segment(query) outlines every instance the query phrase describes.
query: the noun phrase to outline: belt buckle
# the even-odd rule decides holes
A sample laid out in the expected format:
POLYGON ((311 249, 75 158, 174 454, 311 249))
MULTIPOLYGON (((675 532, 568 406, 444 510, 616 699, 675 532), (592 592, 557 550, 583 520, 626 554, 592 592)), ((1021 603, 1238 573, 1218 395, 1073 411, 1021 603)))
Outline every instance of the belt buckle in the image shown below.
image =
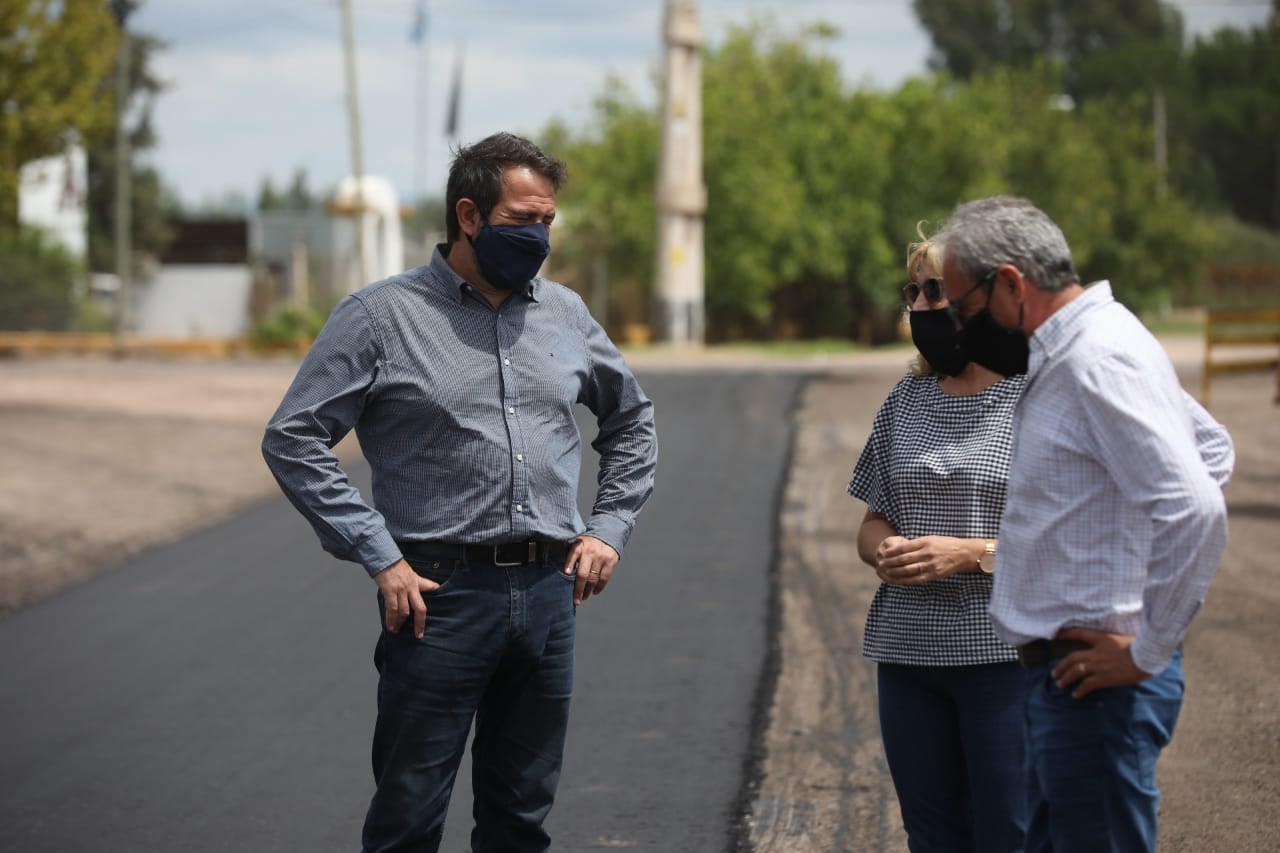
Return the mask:
POLYGON ((537 547, 537 543, 533 541, 525 543, 510 543, 506 546, 502 545, 497 545, 493 546, 493 565, 497 567, 511 567, 523 565, 527 563, 536 561, 537 547), (525 544, 527 548, 525 558, 512 561, 503 561, 500 556, 500 549, 504 547, 508 547, 519 544, 525 544))

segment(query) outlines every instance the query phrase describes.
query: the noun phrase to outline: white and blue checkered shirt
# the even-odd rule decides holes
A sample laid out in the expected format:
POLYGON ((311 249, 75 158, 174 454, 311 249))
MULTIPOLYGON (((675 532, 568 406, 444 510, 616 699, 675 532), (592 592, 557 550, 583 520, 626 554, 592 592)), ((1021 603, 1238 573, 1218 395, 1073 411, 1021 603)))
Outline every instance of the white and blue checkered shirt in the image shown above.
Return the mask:
POLYGON ((622 552, 640 510, 652 491, 657 451, 653 407, 612 342, 572 290, 537 277, 496 309, 453 271, 438 248, 429 264, 370 285, 340 302, 308 353, 264 435, 263 456, 287 497, 313 525, 325 549, 376 574, 402 557, 397 542, 429 541, 486 544, 533 539, 567 541, 585 532, 622 552), (575 404, 585 404, 598 418, 598 435, 592 445, 600 454, 598 492, 591 516, 584 525, 576 504, 582 445, 574 416, 575 404), (372 472, 372 509, 347 479, 332 449, 353 427, 372 472))
POLYGON ((1063 627, 1081 627, 1137 636, 1130 650, 1136 665, 1148 673, 1159 673, 1171 659, 1201 604, 1226 543, 1226 509, 1220 486, 1229 477, 1234 458, 1229 436, 1182 389, 1164 349, 1135 316, 1114 300, 1109 283, 1099 282, 1052 315, 1033 335, 1027 383, 1014 415, 1014 440, 1007 501, 1001 524, 990 613, 998 635, 1013 645, 1054 636, 1063 627))

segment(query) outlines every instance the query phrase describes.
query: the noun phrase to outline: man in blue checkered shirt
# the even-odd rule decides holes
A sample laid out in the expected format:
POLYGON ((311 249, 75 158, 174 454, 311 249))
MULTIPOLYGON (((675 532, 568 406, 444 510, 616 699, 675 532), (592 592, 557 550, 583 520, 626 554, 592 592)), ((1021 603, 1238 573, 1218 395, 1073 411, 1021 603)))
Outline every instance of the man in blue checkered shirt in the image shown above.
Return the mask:
POLYGON ((376 584, 384 623, 374 656, 380 677, 372 759, 376 785, 363 830, 363 851, 437 851, 453 784, 473 719, 474 853, 535 853, 551 846, 543 826, 558 784, 570 701, 576 606, 604 590, 652 486, 657 454, 653 407, 618 351, 575 293, 537 275, 546 257, 564 166, 525 139, 501 132, 460 150, 450 168, 446 194, 447 238, 427 265, 375 283, 345 298, 334 310, 265 431, 263 455, 285 494, 314 527, 326 551, 362 565, 376 584), (573 412, 580 403, 596 414, 600 474, 594 509, 584 522, 576 506, 582 445, 573 412), (353 428, 372 471, 372 507, 364 501, 340 467, 332 448, 353 428))

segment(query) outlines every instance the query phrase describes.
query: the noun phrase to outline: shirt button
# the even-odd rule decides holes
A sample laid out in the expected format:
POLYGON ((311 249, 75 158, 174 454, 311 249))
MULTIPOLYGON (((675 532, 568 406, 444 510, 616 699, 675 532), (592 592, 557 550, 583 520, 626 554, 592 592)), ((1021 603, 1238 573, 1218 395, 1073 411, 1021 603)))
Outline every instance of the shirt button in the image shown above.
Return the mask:
POLYGON ((515 506, 515 511, 519 513, 523 512, 523 507, 520 503, 515 506))
POLYGON ((516 412, 515 411, 514 407, 508 407, 508 412, 509 414, 513 414, 516 412))
POLYGON ((511 362, 509 358, 504 358, 504 364, 509 366, 511 362))
POLYGON ((516 457, 518 461, 523 462, 524 458, 523 454, 517 454, 517 457, 516 457))

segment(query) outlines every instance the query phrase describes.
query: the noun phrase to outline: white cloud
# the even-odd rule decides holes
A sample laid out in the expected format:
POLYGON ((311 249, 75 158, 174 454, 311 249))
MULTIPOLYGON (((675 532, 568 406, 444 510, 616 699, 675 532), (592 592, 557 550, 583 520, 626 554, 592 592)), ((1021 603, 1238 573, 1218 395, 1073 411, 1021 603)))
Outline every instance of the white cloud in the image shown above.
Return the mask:
MULTIPOLYGON (((196 201, 236 189, 252 197, 265 174, 284 182, 298 166, 306 169, 314 189, 334 185, 351 167, 339 14, 335 3, 297 0, 149 0, 132 23, 136 29, 167 39, 171 47, 157 58, 157 68, 173 85, 156 103, 159 144, 151 159, 185 200, 196 201)), ((429 58, 427 95, 426 186, 431 191, 442 189, 448 157, 443 129, 455 43, 465 44, 465 69, 460 126, 465 140, 503 129, 533 134, 554 117, 583 122, 608 73, 620 74, 642 97, 653 97, 649 74, 659 58, 662 1, 560 0, 429 0, 429 58)), ((889 87, 924 67, 929 45, 910 10, 910 0, 775 0, 702 0, 698 7, 709 39, 719 40, 728 26, 768 13, 785 26, 822 19, 837 25, 842 35, 828 47, 850 82, 889 87)), ((413 194, 418 55, 408 38, 415 0, 354 0, 365 170, 388 175, 404 196, 413 194)), ((1245 25, 1259 19, 1257 10, 1201 5, 1185 0, 1189 32, 1202 32, 1225 21, 1245 25)))

